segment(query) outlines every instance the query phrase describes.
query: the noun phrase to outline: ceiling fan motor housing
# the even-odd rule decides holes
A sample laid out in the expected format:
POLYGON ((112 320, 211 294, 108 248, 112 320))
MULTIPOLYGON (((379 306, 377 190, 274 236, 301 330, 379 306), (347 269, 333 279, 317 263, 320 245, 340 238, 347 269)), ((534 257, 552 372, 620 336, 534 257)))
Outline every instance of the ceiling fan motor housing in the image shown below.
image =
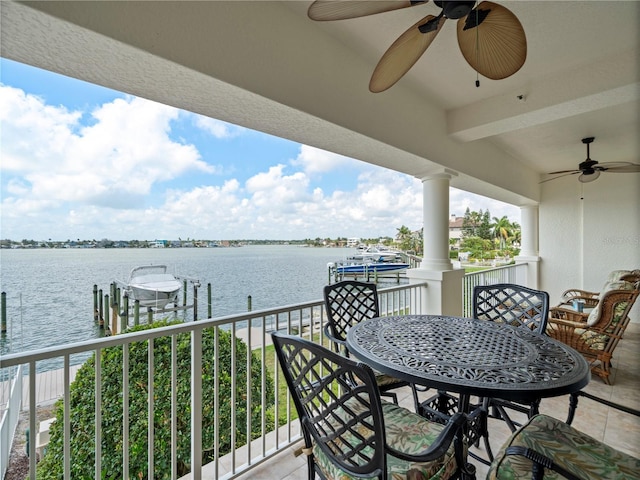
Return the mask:
POLYGON ((443 9, 444 16, 449 19, 458 19, 466 16, 471 10, 475 4, 475 1, 435 0, 435 4, 439 7, 443 9))
POLYGON ((592 174, 596 171, 595 170, 594 166, 598 164, 598 162, 594 160, 589 159, 579 164, 579 170, 583 172, 583 174, 592 174))

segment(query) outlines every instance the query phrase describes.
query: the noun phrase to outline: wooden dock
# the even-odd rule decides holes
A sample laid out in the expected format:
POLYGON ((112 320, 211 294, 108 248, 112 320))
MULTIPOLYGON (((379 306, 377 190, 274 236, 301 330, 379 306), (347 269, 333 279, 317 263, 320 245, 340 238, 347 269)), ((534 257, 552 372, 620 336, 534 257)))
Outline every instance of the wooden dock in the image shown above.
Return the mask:
MULTIPOLYGON (((64 394, 64 369, 56 369, 36 374, 36 406, 48 405, 53 403, 64 394)), ((11 381, 4 381, 0 383, 0 413, 5 409, 8 404, 11 387, 11 381)), ((29 375, 24 375, 22 379, 22 409, 27 410, 29 406, 29 375)), ((77 372, 81 365, 74 365, 69 368, 70 383, 72 382, 77 372)))

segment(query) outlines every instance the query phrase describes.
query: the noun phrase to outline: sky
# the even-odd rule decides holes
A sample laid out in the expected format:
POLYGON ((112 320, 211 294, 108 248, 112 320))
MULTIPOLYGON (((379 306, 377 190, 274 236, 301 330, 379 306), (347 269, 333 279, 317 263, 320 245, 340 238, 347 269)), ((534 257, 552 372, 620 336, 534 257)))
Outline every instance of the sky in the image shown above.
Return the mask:
MULTIPOLYGON (((402 225, 414 230, 422 228, 422 182, 413 177, 322 150, 7 60, 0 59, 0 238, 15 240, 120 240, 191 239, 222 240, 245 239, 300 240, 310 238, 358 237, 363 238, 394 237, 402 225)), ((489 210, 492 217, 521 221, 518 207, 451 188, 450 215, 462 216, 467 208, 473 211, 489 210)))

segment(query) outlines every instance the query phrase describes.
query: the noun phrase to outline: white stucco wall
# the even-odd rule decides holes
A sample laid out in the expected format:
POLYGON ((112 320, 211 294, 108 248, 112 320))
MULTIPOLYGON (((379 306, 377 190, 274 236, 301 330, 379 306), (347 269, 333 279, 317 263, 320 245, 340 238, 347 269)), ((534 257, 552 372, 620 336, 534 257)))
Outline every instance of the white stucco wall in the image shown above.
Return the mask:
MULTIPOLYGON (((568 176, 542 185, 542 202, 540 206, 540 244, 541 268, 540 287, 550 293, 552 306, 557 303, 562 292, 569 288, 580 288, 599 292, 609 272, 616 269, 629 269, 640 268, 640 174, 620 174, 604 173, 594 183, 580 184, 575 176, 568 176)), ((640 323, 640 302, 636 301, 631 313, 631 322, 640 323)))

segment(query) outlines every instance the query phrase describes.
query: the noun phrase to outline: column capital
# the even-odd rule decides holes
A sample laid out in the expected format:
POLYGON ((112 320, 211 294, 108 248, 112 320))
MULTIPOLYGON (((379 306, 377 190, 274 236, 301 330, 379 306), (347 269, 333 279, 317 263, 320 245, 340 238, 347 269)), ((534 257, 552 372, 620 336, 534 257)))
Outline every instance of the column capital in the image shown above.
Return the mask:
POLYGON ((416 178, 418 178, 424 182, 429 180, 438 179, 445 179, 449 180, 453 178, 458 176, 458 173, 453 170, 446 168, 442 167, 438 167, 425 170, 415 175, 416 178))

